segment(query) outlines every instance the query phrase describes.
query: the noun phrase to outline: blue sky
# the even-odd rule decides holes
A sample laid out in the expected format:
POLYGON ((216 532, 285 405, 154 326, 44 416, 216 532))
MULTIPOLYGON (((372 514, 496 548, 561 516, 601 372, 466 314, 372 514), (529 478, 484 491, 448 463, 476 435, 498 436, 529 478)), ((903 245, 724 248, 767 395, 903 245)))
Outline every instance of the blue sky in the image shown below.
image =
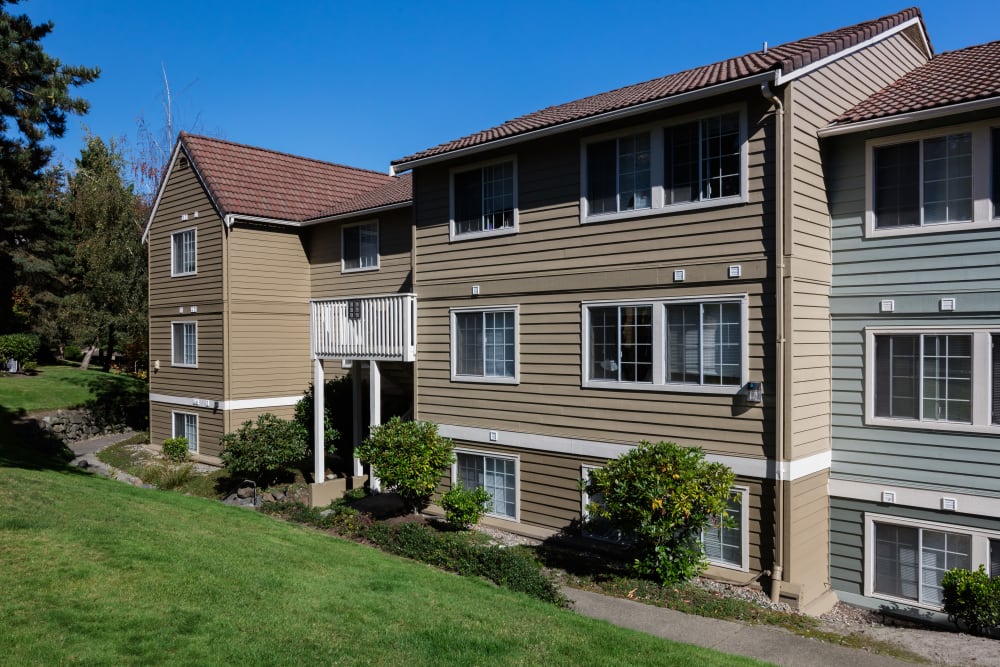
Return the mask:
MULTIPOLYGON (((88 116, 72 119, 65 138, 56 142, 57 158, 71 166, 82 145, 84 124, 95 134, 135 142, 138 117, 155 127, 163 126, 161 67, 165 67, 173 93, 175 118, 178 128, 281 151, 383 171, 392 159, 486 128, 534 110, 759 49, 764 41, 774 45, 895 12, 909 6, 903 2, 842 0, 838 2, 656 1, 623 2, 507 1, 499 3, 443 0, 435 2, 269 1, 26 0, 6 10, 56 22, 54 32, 44 42, 46 50, 66 63, 101 67, 101 79, 77 91, 92 103, 88 116)), ((996 0, 937 0, 920 6, 936 53, 1000 39, 1000 3, 996 0)))

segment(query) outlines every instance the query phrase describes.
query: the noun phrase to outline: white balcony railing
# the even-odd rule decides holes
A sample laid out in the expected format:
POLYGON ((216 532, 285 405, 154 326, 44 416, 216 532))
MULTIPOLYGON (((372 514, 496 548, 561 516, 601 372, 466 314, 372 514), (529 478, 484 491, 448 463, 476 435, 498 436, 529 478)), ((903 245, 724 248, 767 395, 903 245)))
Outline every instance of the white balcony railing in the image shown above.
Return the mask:
POLYGON ((382 296, 312 300, 311 306, 312 354, 319 358, 361 359, 414 362, 416 354, 416 312, 417 302, 415 294, 402 293, 382 296))

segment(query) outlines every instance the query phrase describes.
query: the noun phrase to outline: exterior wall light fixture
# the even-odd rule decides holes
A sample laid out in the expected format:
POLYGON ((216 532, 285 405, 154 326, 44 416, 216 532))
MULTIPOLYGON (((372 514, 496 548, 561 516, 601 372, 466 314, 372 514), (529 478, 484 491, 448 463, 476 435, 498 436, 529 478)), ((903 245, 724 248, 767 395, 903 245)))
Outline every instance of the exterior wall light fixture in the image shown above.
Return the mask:
POLYGON ((762 382, 749 382, 747 385, 747 402, 752 403, 760 403, 762 400, 762 382))

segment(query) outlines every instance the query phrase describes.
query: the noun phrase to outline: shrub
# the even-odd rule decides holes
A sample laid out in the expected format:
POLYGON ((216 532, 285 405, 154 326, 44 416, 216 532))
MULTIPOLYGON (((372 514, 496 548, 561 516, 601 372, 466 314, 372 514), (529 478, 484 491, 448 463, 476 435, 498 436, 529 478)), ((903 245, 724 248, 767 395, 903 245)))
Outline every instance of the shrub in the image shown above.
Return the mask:
POLYGON ((164 440, 162 447, 162 454, 169 460, 176 462, 182 462, 187 460, 188 456, 188 450, 189 442, 186 437, 178 437, 164 440))
MULTIPOLYGON (((314 419, 313 415, 314 397, 314 388, 311 383, 304 393, 303 398, 296 403, 294 410, 294 420, 304 428, 307 434, 307 441, 310 449, 314 440, 314 419)), ((340 433, 332 424, 330 407, 330 401, 326 393, 332 389, 336 381, 338 388, 343 382, 338 380, 325 383, 324 390, 325 394, 324 423, 324 444, 325 450, 334 453, 340 438, 340 433)), ((350 410, 352 406, 348 403, 346 407, 350 410)))
POLYGON ((452 441, 437 434, 437 426, 429 422, 403 421, 394 416, 389 422, 372 428, 369 436, 356 450, 356 456, 369 462, 380 479, 386 487, 396 491, 409 506, 415 510, 425 508, 446 469, 454 462, 452 441))
POLYGON ((21 372, 26 375, 37 375, 38 369, 38 364, 33 361, 29 361, 24 363, 21 367, 21 372))
POLYGON ((602 494, 604 503, 591 503, 590 514, 608 519, 632 537, 637 556, 633 565, 639 574, 654 576, 664 583, 674 583, 692 578, 705 569, 706 562, 700 543, 700 530, 726 515, 727 500, 732 496, 730 489, 735 477, 733 472, 723 464, 706 462, 702 450, 664 442, 653 444, 645 441, 618 459, 610 461, 604 468, 592 471, 585 485, 589 495, 602 494))
POLYGON ((30 361, 35 361, 39 350, 39 339, 36 335, 20 333, 21 334, 9 334, 0 336, 0 360, 15 359, 18 363, 22 365, 30 361))
POLYGON ((191 480, 194 473, 192 463, 179 466, 166 465, 162 463, 143 467, 139 472, 139 477, 145 482, 163 490, 170 490, 183 486, 191 480))
POLYGON ((82 350, 78 346, 70 344, 63 347, 63 358, 68 361, 73 361, 75 362, 82 361, 84 355, 82 350))
POLYGON ((265 477, 273 478, 305 457, 307 450, 305 429, 295 421, 283 420, 269 412, 258 416, 256 423, 247 420, 235 433, 226 434, 222 439, 224 447, 221 457, 223 464, 234 473, 242 474, 259 481, 265 477))
POLYGON ((946 572, 942 579, 944 610, 954 622, 960 621, 966 624, 971 632, 978 634, 988 633, 1000 626, 1000 578, 991 578, 981 564, 977 570, 953 569, 946 572))
POLYGON ((491 496, 482 486, 472 490, 466 490, 460 482, 442 496, 442 506, 445 511, 446 521, 456 527, 463 528, 475 525, 486 511, 491 500, 491 496))

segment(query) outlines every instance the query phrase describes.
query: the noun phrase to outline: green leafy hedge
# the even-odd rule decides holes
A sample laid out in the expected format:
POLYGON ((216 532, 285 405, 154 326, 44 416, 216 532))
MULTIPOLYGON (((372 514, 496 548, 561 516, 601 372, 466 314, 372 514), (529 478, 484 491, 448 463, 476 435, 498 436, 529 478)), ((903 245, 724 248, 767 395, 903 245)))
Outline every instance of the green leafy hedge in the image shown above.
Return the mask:
POLYGON ((39 348, 39 337, 32 334, 17 333, 19 334, 8 334, 0 336, 0 361, 10 359, 15 359, 18 363, 22 365, 28 362, 32 362, 36 360, 39 348))
POLYGON ((952 620, 964 622, 972 633, 979 634, 987 634, 1000 628, 1000 578, 991 578, 981 564, 977 570, 953 569, 946 572, 942 579, 944 610, 952 620))
POLYGON ((236 432, 227 434, 221 439, 224 446, 221 456, 223 464, 231 471, 260 481, 283 472, 290 466, 303 460, 307 452, 306 430, 296 421, 284 420, 270 413, 259 415, 256 422, 246 421, 236 432))

